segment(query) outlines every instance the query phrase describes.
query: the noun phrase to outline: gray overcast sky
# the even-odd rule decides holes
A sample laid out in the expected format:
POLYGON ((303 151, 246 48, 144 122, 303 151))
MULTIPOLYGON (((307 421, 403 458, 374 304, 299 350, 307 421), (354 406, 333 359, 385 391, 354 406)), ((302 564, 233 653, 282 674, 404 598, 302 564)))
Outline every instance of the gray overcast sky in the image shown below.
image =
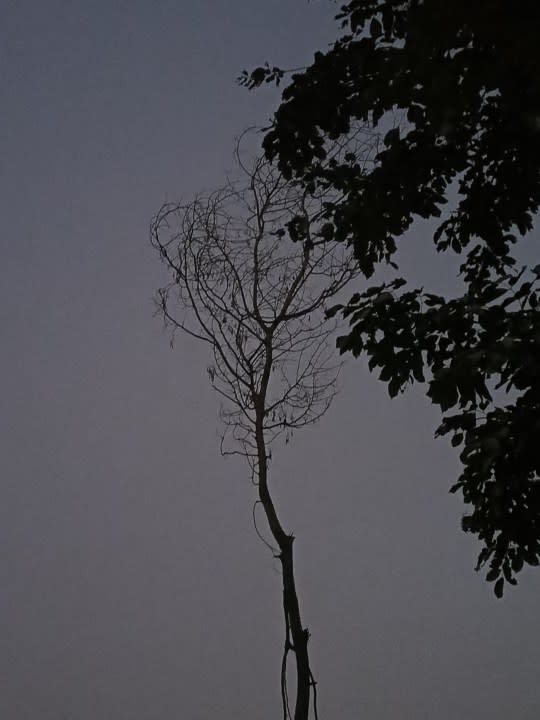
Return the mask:
MULTIPOLYGON (((233 137, 248 125, 267 121, 277 97, 274 91, 249 93, 234 84, 240 70, 266 60, 300 65, 333 36, 332 3, 294 0, 239 1, 4 0, 1 7, 0 54, 2 250, 0 316, 2 351, 0 554, 0 718, 19 720, 275 719, 279 712, 279 666, 282 643, 280 581, 275 562, 254 534, 250 512, 254 495, 245 466, 219 457, 216 399, 207 384, 205 350, 186 340, 171 351, 150 300, 163 275, 147 241, 148 222, 162 202, 218 185, 232 162, 233 137)), ((393 401, 360 362, 350 362, 342 380, 342 392, 324 421, 274 453, 273 482, 286 527, 295 532, 300 600, 312 637, 313 667, 319 680, 320 718, 387 720, 533 719, 540 715, 538 616, 540 573, 523 572, 519 587, 499 602, 473 568, 478 546, 459 530, 462 503, 447 492, 460 466, 446 441, 432 439, 438 416, 418 392, 393 401)), ((409 269, 419 266, 438 282, 446 272, 430 257, 416 257, 427 236, 420 230, 406 262, 409 269)))

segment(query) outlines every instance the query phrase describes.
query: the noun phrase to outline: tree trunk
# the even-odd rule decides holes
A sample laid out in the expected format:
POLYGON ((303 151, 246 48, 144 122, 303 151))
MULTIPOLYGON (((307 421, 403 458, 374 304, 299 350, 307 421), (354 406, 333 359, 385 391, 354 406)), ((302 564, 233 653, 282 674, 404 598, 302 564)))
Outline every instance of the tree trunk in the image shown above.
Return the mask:
POLYGON ((293 536, 288 536, 286 546, 282 548, 280 557, 283 573, 284 609, 289 627, 292 643, 292 649, 295 653, 297 674, 297 689, 294 720, 307 720, 309 713, 311 677, 308 650, 308 643, 309 633, 307 629, 302 627, 301 617, 295 584, 293 560, 293 536))
POLYGON ((309 632, 302 624, 294 576, 293 549, 294 536, 285 533, 278 517, 268 486, 268 465, 262 421, 258 421, 256 431, 258 454, 258 479, 259 497, 264 509, 272 535, 280 550, 279 557, 282 567, 283 589, 283 598, 286 632, 282 677, 282 692, 284 707, 284 717, 287 718, 287 708, 285 687, 286 659, 289 649, 295 653, 297 678, 297 687, 294 720, 308 720, 310 701, 310 691, 313 680, 309 662, 308 646, 309 632))

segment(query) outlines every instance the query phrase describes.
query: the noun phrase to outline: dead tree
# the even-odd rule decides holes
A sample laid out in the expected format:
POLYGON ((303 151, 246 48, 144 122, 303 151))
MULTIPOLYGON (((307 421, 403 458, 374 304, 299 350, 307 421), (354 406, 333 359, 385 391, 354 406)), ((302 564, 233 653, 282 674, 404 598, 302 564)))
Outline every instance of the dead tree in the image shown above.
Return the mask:
POLYGON ((281 673, 281 689, 284 720, 291 717, 287 692, 287 659, 290 651, 295 655, 297 686, 293 720, 308 720, 312 691, 314 713, 317 718, 316 687, 309 660, 308 645, 309 633, 301 618, 293 564, 293 534, 286 531, 276 511, 269 483, 270 446, 282 434, 287 442, 294 430, 316 421, 326 412, 334 396, 339 368, 330 339, 336 326, 325 317, 326 303, 339 293, 357 272, 357 266, 344 245, 325 241, 325 196, 308 195, 287 181, 264 159, 247 166, 237 150, 239 181, 229 181, 222 189, 184 204, 165 204, 151 224, 151 240, 169 271, 169 282, 158 291, 158 307, 173 331, 180 330, 208 344, 212 360, 207 369, 211 384, 222 398, 221 416, 224 426, 221 448, 223 454, 239 454, 247 459, 264 513, 275 545, 274 552, 282 566, 285 642, 281 673))

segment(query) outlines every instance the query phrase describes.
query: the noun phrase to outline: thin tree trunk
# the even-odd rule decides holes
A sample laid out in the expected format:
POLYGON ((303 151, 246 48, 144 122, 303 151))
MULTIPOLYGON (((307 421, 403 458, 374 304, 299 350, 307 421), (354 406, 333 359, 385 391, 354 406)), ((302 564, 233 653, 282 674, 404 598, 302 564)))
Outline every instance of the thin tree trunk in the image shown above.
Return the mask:
MULTIPOLYGON (((282 684, 285 682, 286 658, 288 651, 292 650, 295 654, 297 675, 297 687, 294 720, 308 720, 310 701, 310 690, 312 682, 312 676, 309 662, 308 645, 309 631, 303 628, 295 582, 293 556, 293 536, 285 533, 278 517, 268 486, 268 465, 262 419, 257 418, 256 436, 258 452, 258 478, 259 496, 265 512, 271 532, 280 550, 279 557, 282 567, 284 612, 285 616, 286 632, 282 678, 282 684)), ((284 705, 284 716, 287 712, 285 692, 282 685, 282 692, 284 705)))
POLYGON ((302 627, 301 617, 295 584, 293 560, 293 537, 289 536, 288 541, 285 548, 281 548, 281 560, 283 572, 284 604, 288 618, 292 642, 292 648, 295 654, 297 673, 297 690, 294 720, 307 720, 309 712, 311 675, 307 643, 309 636, 308 629, 302 627))

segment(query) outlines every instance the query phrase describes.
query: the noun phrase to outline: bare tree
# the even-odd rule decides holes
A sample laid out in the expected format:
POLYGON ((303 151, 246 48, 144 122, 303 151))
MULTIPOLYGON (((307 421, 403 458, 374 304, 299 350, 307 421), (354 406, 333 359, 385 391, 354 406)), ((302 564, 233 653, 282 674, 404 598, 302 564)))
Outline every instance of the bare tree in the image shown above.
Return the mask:
POLYGON ((325 241, 325 195, 312 196, 287 181, 264 158, 246 166, 237 147, 238 181, 228 181, 222 189, 184 204, 165 204, 151 224, 151 240, 169 271, 169 283, 158 291, 159 310, 173 331, 180 330, 208 344, 212 360, 207 369, 212 386, 222 397, 221 417, 224 423, 221 446, 222 454, 239 454, 247 459, 258 494, 255 505, 262 505, 282 568, 285 642, 281 671, 281 689, 284 720, 291 717, 287 688, 287 659, 290 651, 295 655, 297 687, 294 720, 308 720, 312 691, 314 715, 317 719, 316 686, 309 662, 308 644, 309 632, 302 622, 293 567, 293 534, 286 531, 277 513, 268 482, 272 443, 283 434, 287 443, 293 431, 319 419, 328 408, 334 396, 339 368, 330 339, 336 325, 325 317, 326 304, 358 273, 350 252, 340 244, 325 241), (282 238, 288 233, 296 242, 282 238))

